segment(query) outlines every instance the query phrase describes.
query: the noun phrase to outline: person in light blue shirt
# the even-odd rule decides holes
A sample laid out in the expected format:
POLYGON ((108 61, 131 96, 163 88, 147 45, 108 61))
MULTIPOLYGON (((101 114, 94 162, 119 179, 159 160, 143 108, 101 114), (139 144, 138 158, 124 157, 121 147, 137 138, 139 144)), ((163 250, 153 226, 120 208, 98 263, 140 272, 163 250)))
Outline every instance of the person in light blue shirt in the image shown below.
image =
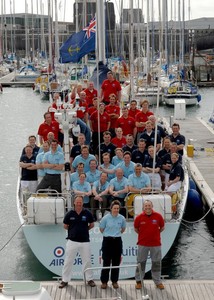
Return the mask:
POLYGON ((44 169, 43 166, 43 162, 45 153, 49 151, 50 146, 48 142, 47 141, 43 143, 42 148, 43 146, 43 151, 36 156, 36 162, 38 178, 38 182, 39 184, 45 175, 46 174, 44 169))
POLYGON ((95 217, 95 211, 101 204, 101 211, 103 214, 107 207, 109 191, 109 182, 107 181, 107 177, 108 178, 106 173, 102 172, 100 175, 100 176, 99 180, 95 181, 93 184, 92 189, 92 193, 94 197, 91 197, 90 201, 90 205, 93 210, 92 212, 95 217))
POLYGON ((85 173, 81 173, 79 176, 79 180, 74 182, 73 185, 73 190, 75 195, 79 195, 83 196, 84 202, 84 207, 90 207, 89 198, 89 197, 92 193, 91 186, 86 180, 86 175, 85 173))
POLYGON ((106 172, 106 173, 112 175, 113 173, 115 178, 115 173, 118 168, 120 168, 122 169, 124 173, 124 177, 129 178, 127 177, 131 174, 133 174, 135 166, 135 162, 134 164, 131 160, 131 153, 129 152, 125 152, 123 156, 123 161, 117 165, 110 169, 110 168, 107 169, 105 165, 101 165, 100 167, 101 171, 106 172))
POLYGON ((123 206, 124 204, 124 199, 126 196, 128 192, 128 179, 123 176, 123 170, 120 168, 116 170, 116 177, 112 179, 111 180, 109 184, 109 192, 112 197, 112 200, 116 199, 120 200, 121 205, 123 206))
MULTIPOLYGON (((122 245, 122 241, 121 234, 125 231, 126 227, 126 221, 124 217, 119 213, 120 207, 120 203, 117 199, 111 203, 110 210, 111 212, 103 217, 100 222, 100 230, 103 235, 102 250, 103 267, 107 267, 111 265, 114 266, 119 266, 121 261, 122 249, 123 243, 122 245)), ((112 282, 113 288, 117 289, 119 287, 117 282, 119 278, 119 267, 111 270, 110 278, 112 282)), ((102 269, 101 274, 101 279, 100 277, 102 283, 101 288, 106 290, 109 277, 110 269, 102 269)))
POLYGON ((74 182, 79 180, 79 175, 82 173, 84 173, 84 165, 83 163, 79 163, 77 166, 77 171, 70 174, 70 186, 71 190, 73 188, 73 184, 74 182))
MULTIPOLYGON (((50 145, 52 141, 53 140, 55 139, 54 134, 53 132, 49 132, 47 135, 47 141, 49 144, 50 145)), ((58 151, 60 152, 63 153, 63 149, 58 143, 57 150, 58 151)), ((45 143, 43 143, 40 148, 38 153, 42 153, 43 151, 43 144, 45 143)))
POLYGON ((57 150, 58 145, 58 141, 54 139, 51 143, 51 150, 45 153, 44 155, 43 162, 43 166, 45 170, 45 175, 37 187, 37 191, 45 189, 50 188, 57 191, 60 194, 62 190, 61 185, 61 174, 63 171, 65 162, 63 154, 57 150))
POLYGON ((84 164, 84 171, 85 173, 89 171, 90 169, 89 164, 91 160, 96 160, 95 156, 91 154, 89 154, 89 147, 87 145, 83 145, 81 148, 81 154, 75 157, 75 158, 72 163, 72 167, 74 171, 76 169, 78 164, 81 162, 84 164))
POLYGON ((92 186, 95 181, 99 180, 101 172, 101 171, 97 169, 97 161, 95 160, 91 160, 89 164, 90 169, 86 174, 86 179, 91 185, 92 186))
POLYGON ((115 177, 114 164, 113 166, 110 162, 111 158, 110 157, 110 153, 106 153, 108 152, 102 154, 103 164, 100 165, 100 170, 106 172, 108 175, 108 181, 110 182, 111 179, 115 177))
POLYGON ((122 162, 123 160, 123 152, 122 148, 116 148, 115 151, 115 156, 113 156, 112 160, 112 164, 115 166, 122 162))
POLYGON ((134 173, 129 176, 128 179, 128 187, 130 192, 135 193, 145 193, 150 191, 151 189, 151 184, 149 176, 142 171, 142 165, 139 163, 137 163, 135 167, 135 169, 134 173))
POLYGON ((130 174, 133 174, 134 173, 135 163, 131 161, 131 153, 129 152, 125 152, 123 156, 123 162, 119 163, 114 169, 115 171, 119 168, 121 168, 122 169, 124 173, 124 177, 128 178, 130 174))

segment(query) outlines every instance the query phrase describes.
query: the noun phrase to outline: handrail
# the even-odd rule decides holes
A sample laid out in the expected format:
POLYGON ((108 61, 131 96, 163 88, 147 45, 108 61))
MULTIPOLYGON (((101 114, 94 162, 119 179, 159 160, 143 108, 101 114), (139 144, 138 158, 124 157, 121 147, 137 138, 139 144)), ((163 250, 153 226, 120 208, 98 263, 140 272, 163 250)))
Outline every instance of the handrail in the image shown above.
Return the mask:
MULTIPOLYGON (((129 265, 131 264, 125 265, 114 266, 102 267, 103 266, 99 267, 94 267, 86 268, 83 272, 84 282, 85 286, 86 296, 87 298, 87 290, 86 273, 87 271, 91 270, 94 271, 92 270, 112 269, 110 270, 114 269, 127 268, 136 267, 134 268, 138 267, 139 269, 140 277, 142 285, 142 287, 144 287, 143 282, 143 277, 142 273, 141 264, 139 263, 140 264, 135 264, 129 265)), ((119 294, 119 299, 122 299, 120 295, 119 294)), ((116 293, 118 294, 117 291, 116 293)))

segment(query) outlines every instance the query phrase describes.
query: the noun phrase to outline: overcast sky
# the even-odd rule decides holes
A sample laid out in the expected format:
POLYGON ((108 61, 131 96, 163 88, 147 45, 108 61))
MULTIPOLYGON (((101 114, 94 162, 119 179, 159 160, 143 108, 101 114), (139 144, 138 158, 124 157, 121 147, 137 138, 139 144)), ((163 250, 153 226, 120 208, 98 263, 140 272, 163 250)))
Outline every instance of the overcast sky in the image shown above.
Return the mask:
MULTIPOLYGON (((192 19, 204 17, 214 17, 214 0, 184 0, 185 3, 185 13, 186 19, 192 19), (190 10, 187 8, 190 7, 190 10), (190 6, 188 5, 190 2, 190 6)), ((27 1, 28 7, 28 13, 32 13, 31 3, 33 3, 33 13, 37 13, 37 8, 36 3, 38 3, 38 8, 39 14, 41 11, 41 3, 45 3, 44 6, 44 13, 47 14, 47 4, 48 0, 0 0, 0 2, 6 3, 7 7, 7 13, 15 12, 16 13, 25 13, 25 4, 27 1)), ((74 0, 58 0, 58 19, 62 21, 73 21, 73 6, 74 0), (66 10, 64 8, 66 3, 66 10)), ((146 11, 146 4, 147 0, 133 0, 134 6, 136 9, 139 3, 141 8, 143 2, 144 10, 142 11, 146 11)), ((119 16, 120 6, 121 0, 109 0, 115 4, 115 13, 119 16)), ((154 10, 157 17, 158 15, 158 0, 154 0, 154 10)), ((124 6, 125 8, 129 8, 130 0, 123 0, 124 6)), ((169 5, 170 7, 170 3, 177 3, 179 0, 168 0, 169 5)), ((180 0, 181 4, 184 1, 180 0)))

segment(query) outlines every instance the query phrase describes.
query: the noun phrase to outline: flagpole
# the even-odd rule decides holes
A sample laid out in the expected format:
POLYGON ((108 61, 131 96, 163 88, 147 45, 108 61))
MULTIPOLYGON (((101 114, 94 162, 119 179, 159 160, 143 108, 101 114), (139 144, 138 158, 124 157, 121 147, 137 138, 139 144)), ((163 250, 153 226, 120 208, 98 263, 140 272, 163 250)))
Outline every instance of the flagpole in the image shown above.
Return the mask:
MULTIPOLYGON (((100 28, 100 2, 104 1, 102 0, 97 0, 96 5, 96 60, 97 76, 96 81, 97 79, 97 89, 99 89, 99 94, 100 96, 101 95, 99 83, 99 70, 100 52, 100 35, 98 31, 98 28, 100 28)), ((100 106, 101 98, 99 95, 99 99, 97 106, 98 125, 98 149, 99 165, 101 164, 101 160, 100 141, 100 106)))

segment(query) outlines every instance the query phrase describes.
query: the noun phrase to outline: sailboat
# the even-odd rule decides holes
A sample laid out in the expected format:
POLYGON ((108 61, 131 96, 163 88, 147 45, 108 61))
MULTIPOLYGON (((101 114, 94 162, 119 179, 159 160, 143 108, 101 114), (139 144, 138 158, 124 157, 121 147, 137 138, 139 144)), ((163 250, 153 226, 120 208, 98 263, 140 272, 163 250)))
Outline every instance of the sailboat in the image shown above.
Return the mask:
MULTIPOLYGON (((63 190, 60 194, 56 192, 50 196, 50 190, 31 194, 24 192, 20 189, 20 180, 18 181, 17 190, 17 207, 18 213, 25 237, 30 247, 34 254, 44 267, 56 275, 61 276, 65 255, 66 233, 63 227, 63 220, 65 213, 73 207, 73 200, 74 196, 70 187, 70 177, 69 170, 66 169, 62 175, 63 190)), ((189 182, 187 169, 185 169, 185 174, 184 181, 181 188, 176 194, 176 200, 177 212, 176 216, 173 215, 171 201, 171 197, 163 191, 155 190, 148 194, 136 195, 128 195, 126 199, 126 211, 127 227, 123 237, 123 248, 122 261, 123 265, 135 265, 137 254, 137 235, 134 231, 133 222, 136 215, 142 211, 142 205, 144 200, 149 199, 153 201, 154 209, 162 214, 165 220, 165 229, 162 235, 162 255, 164 258, 173 244, 179 229, 185 209, 188 191, 189 182)), ((61 125, 64 132, 64 144, 65 161, 69 162, 69 142, 68 129, 75 129, 76 123, 76 108, 69 104, 64 103, 64 109, 62 109, 61 103, 59 103, 55 116, 58 121, 61 125)), ((95 223, 94 229, 90 230, 91 252, 91 257, 92 265, 95 269, 94 276, 95 279, 99 279, 101 273, 96 269, 102 266, 101 252, 102 236, 99 229, 99 218, 95 223)), ((81 258, 78 253, 72 267, 72 278, 77 279, 82 279, 82 263, 81 258)), ((126 279, 134 277, 135 273, 135 268, 122 268, 120 274, 120 279, 126 279)), ((149 258, 146 267, 146 271, 151 270, 151 261, 149 258)))

